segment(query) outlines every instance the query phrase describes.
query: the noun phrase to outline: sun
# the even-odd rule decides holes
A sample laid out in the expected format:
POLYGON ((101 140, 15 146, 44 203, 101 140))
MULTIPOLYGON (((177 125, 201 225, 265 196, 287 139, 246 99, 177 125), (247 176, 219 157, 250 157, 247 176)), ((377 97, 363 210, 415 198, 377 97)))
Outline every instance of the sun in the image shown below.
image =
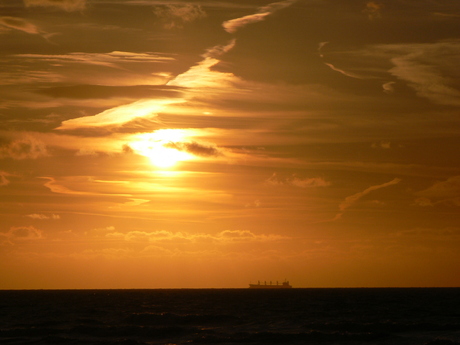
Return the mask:
POLYGON ((159 168, 173 168, 178 162, 191 159, 193 156, 186 152, 180 150, 175 147, 174 143, 180 142, 184 141, 186 135, 184 130, 176 129, 161 129, 152 133, 142 134, 137 136, 135 141, 130 142, 130 146, 135 152, 148 158, 153 165, 159 168))
POLYGON ((145 154, 150 160, 153 165, 160 168, 170 168, 176 165, 178 162, 189 159, 189 154, 175 149, 166 147, 161 143, 158 145, 154 145, 148 148, 146 154, 145 154))

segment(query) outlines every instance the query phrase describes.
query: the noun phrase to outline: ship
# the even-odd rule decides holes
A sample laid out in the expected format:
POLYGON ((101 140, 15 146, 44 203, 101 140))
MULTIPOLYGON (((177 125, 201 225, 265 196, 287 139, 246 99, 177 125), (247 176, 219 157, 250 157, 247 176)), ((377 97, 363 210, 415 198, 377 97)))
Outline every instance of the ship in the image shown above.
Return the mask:
POLYGON ((267 284, 266 280, 262 285, 260 281, 259 280, 257 284, 249 284, 249 288, 252 289, 289 289, 293 287, 289 284, 289 281, 285 281, 280 284, 277 281, 276 284, 272 284, 271 280, 269 284, 267 284))

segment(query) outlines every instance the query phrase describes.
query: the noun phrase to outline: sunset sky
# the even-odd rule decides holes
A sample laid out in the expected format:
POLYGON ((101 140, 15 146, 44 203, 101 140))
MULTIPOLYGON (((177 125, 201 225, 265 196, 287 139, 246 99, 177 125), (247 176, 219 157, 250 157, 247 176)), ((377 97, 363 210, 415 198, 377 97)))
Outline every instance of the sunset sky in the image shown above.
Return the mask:
POLYGON ((294 287, 460 286, 460 1, 445 0, 287 0, 276 2, 261 0, 1 0, 0 9, 0 289, 75 288, 246 288, 250 282, 289 280, 294 287))

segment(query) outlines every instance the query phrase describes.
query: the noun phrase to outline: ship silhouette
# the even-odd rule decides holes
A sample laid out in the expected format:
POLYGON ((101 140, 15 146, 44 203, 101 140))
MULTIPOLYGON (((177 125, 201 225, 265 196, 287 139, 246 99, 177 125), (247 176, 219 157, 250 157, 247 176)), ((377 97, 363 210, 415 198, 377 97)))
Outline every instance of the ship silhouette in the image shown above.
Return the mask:
POLYGON ((289 289, 293 287, 289 284, 289 281, 285 281, 280 284, 279 284, 277 280, 276 284, 272 284, 271 280, 269 284, 267 284, 266 280, 262 285, 260 281, 259 280, 257 284, 249 284, 249 288, 252 289, 289 289))

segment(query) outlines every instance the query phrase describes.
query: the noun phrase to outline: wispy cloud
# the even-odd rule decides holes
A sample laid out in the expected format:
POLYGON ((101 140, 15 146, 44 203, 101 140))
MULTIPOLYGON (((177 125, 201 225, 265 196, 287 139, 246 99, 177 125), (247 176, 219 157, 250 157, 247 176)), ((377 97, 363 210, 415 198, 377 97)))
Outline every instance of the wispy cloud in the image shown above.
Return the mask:
POLYGON ((38 54, 18 54, 14 56, 22 58, 27 58, 32 60, 39 60, 46 61, 49 63, 77 63, 101 66, 113 68, 123 68, 118 64, 122 63, 143 62, 149 63, 154 62, 162 62, 175 60, 172 57, 150 52, 138 53, 118 51, 113 51, 108 53, 89 53, 75 52, 67 54, 54 55, 38 54))
POLYGON ((129 104, 120 106, 106 110, 98 114, 90 116, 81 117, 65 121, 56 129, 61 130, 71 130, 84 128, 118 127, 135 119, 149 117, 149 118, 156 117, 156 113, 160 111, 165 105, 175 103, 181 102, 181 100, 141 100, 129 104))
POLYGON ((17 30, 33 35, 38 35, 40 36, 50 43, 52 43, 49 39, 57 33, 48 33, 42 30, 36 25, 31 22, 19 17, 4 16, 0 18, 0 29, 2 25, 8 29, 0 30, 1 33, 6 30, 7 31, 11 29, 17 30))
POLYGON ((452 40, 435 43, 397 45, 379 46, 379 48, 387 51, 387 53, 392 51, 399 55, 390 60, 395 65, 389 72, 400 79, 405 81, 416 91, 419 96, 427 98, 436 103, 440 104, 460 106, 460 91, 451 85, 455 85, 454 80, 460 76, 458 72, 457 64, 460 57, 460 40, 452 40))
POLYGON ((380 141, 380 142, 372 144, 372 148, 389 149, 393 146, 392 145, 390 141, 380 141))
MULTIPOLYGON (((356 64, 371 63, 375 66, 374 73, 378 73, 380 78, 389 79, 388 73, 399 80, 400 84, 404 83, 415 91, 418 96, 428 99, 437 104, 456 106, 460 106, 460 90, 458 86, 458 81, 460 74, 458 67, 458 62, 460 58, 460 39, 450 39, 431 43, 405 43, 370 45, 361 50, 350 52, 336 52, 335 57, 345 57, 349 62, 351 57, 356 64), (388 69, 384 66, 389 62, 394 66, 388 69)), ((394 93, 395 80, 389 82, 385 82, 382 86, 385 93, 394 93)), ((338 72, 351 77, 361 77, 331 64, 326 64, 332 69, 338 72)), ((322 49, 325 44, 321 44, 318 52, 323 56, 322 49)), ((353 71, 358 69, 354 66, 353 71)))
POLYGON ((86 7, 86 0, 23 0, 26 7, 50 7, 64 10, 69 12, 76 11, 83 11, 86 7))
POLYGON ((48 180, 48 182, 44 183, 44 186, 48 188, 51 192, 60 194, 75 195, 93 195, 93 193, 70 190, 70 189, 57 183, 57 181, 52 177, 42 177, 40 178, 48 180))
POLYGON ((41 33, 39 28, 35 25, 21 18, 16 17, 4 16, 0 18, 0 24, 6 27, 24 32, 29 34, 33 34, 38 35, 41 33))
POLYGON ((421 206, 432 206, 436 204, 441 204, 455 206, 460 206, 460 176, 453 176, 444 181, 440 181, 433 184, 433 185, 426 189, 416 193, 419 198, 416 201, 417 204, 421 206))
POLYGON ((217 89, 222 88, 225 86, 232 86, 231 83, 238 79, 232 73, 228 73, 213 71, 211 68, 220 62, 219 57, 234 48, 237 40, 232 40, 225 45, 217 45, 207 50, 205 54, 203 54, 204 59, 197 64, 185 72, 179 75, 166 84, 170 86, 179 86, 191 88, 196 87, 211 87, 217 89))
POLYGON ((395 82, 387 82, 382 85, 383 91, 388 94, 390 94, 394 93, 394 86, 395 82))
POLYGON ((352 195, 345 198, 345 199, 339 206, 339 213, 335 216, 333 220, 337 220, 341 218, 345 211, 353 205, 360 199, 366 195, 376 190, 394 185, 395 185, 401 182, 401 179, 397 178, 394 179, 388 182, 378 185, 372 186, 368 188, 361 192, 352 195))
POLYGON ((11 182, 6 178, 12 175, 4 171, 0 171, 0 186, 5 186, 9 184, 11 182))
POLYGON ((171 142, 164 145, 166 147, 172 148, 180 151, 184 151, 193 155, 201 157, 218 157, 223 155, 222 151, 214 145, 200 143, 192 141, 193 142, 171 142))
POLYGON ((40 220, 59 220, 60 218, 60 216, 55 214, 48 215, 42 214, 30 214, 26 216, 31 219, 40 220))
MULTIPOLYGON (((59 183, 54 177, 50 177, 46 176, 47 177, 39 177, 40 179, 49 180, 43 184, 48 188, 51 192, 59 194, 75 195, 86 196, 116 196, 131 197, 131 195, 127 194, 104 193, 93 191, 84 191, 74 190, 67 187, 59 183)), ((89 183, 93 182, 93 188, 94 186, 94 181, 86 181, 86 185, 83 186, 87 188, 89 183)), ((71 181, 69 182, 78 185, 79 181, 71 181)), ((90 189, 93 190, 95 189, 90 189)))
POLYGON ((324 57, 324 54, 323 56, 322 51, 323 47, 327 45, 328 44, 330 43, 327 41, 323 42, 320 42, 318 46, 318 52, 320 56, 320 57, 324 57))
POLYGON ((132 242, 142 242, 146 243, 157 242, 171 242, 194 243, 206 242, 223 243, 252 242, 257 242, 280 241, 289 237, 271 234, 256 234, 247 230, 225 230, 214 235, 205 233, 172 232, 170 231, 161 230, 159 231, 146 232, 142 231, 133 231, 125 233, 116 232, 112 232, 105 235, 108 238, 121 239, 132 242))
POLYGON ((21 138, 15 139, 5 144, 0 146, 0 158, 10 158, 18 160, 29 159, 36 159, 42 157, 49 156, 46 146, 43 142, 31 136, 27 135, 21 138))
POLYGON ((205 17, 206 17, 206 12, 199 5, 189 4, 170 4, 168 5, 159 5, 154 7, 154 12, 157 17, 164 21, 164 28, 170 29, 179 28, 183 28, 186 23, 189 23, 205 17))
MULTIPOLYGON (((338 72, 344 75, 352 78, 361 79, 366 79, 366 77, 361 76, 351 72, 346 71, 337 67, 330 63, 324 62, 324 64, 334 71, 338 72)), ((328 42, 320 42, 318 46, 318 50, 319 56, 323 59, 324 59, 324 55, 322 52, 323 48, 330 43, 328 42)))
POLYGON ((368 17, 370 20, 374 20, 380 18, 381 16, 381 9, 383 8, 383 4, 375 2, 376 1, 370 1, 366 3, 366 7, 363 11, 368 17))
POLYGON ((435 12, 434 15, 444 17, 449 17, 456 18, 460 17, 460 14, 456 13, 449 13, 435 12))
POLYGON ((27 241, 39 240, 44 238, 42 231, 32 226, 18 226, 14 227, 11 227, 8 232, 4 233, 5 232, 0 232, 0 245, 13 245, 18 242, 27 241))
POLYGON ((324 64, 334 71, 338 72, 346 76, 353 78, 360 79, 364 79, 364 77, 358 75, 351 72, 346 71, 342 69, 336 67, 332 64, 331 63, 327 63, 325 62, 324 64))
POLYGON ((226 31, 230 33, 234 33, 246 25, 262 21, 268 16, 279 10, 283 9, 290 6, 298 0, 286 0, 284 1, 272 3, 266 6, 259 8, 257 13, 234 19, 227 21, 225 21, 222 25, 226 31))
POLYGON ((317 177, 309 178, 307 177, 303 178, 296 175, 292 175, 287 177, 282 177, 275 173, 273 173, 265 182, 266 184, 274 186, 292 186, 301 188, 324 187, 330 186, 332 184, 321 177, 317 177))

